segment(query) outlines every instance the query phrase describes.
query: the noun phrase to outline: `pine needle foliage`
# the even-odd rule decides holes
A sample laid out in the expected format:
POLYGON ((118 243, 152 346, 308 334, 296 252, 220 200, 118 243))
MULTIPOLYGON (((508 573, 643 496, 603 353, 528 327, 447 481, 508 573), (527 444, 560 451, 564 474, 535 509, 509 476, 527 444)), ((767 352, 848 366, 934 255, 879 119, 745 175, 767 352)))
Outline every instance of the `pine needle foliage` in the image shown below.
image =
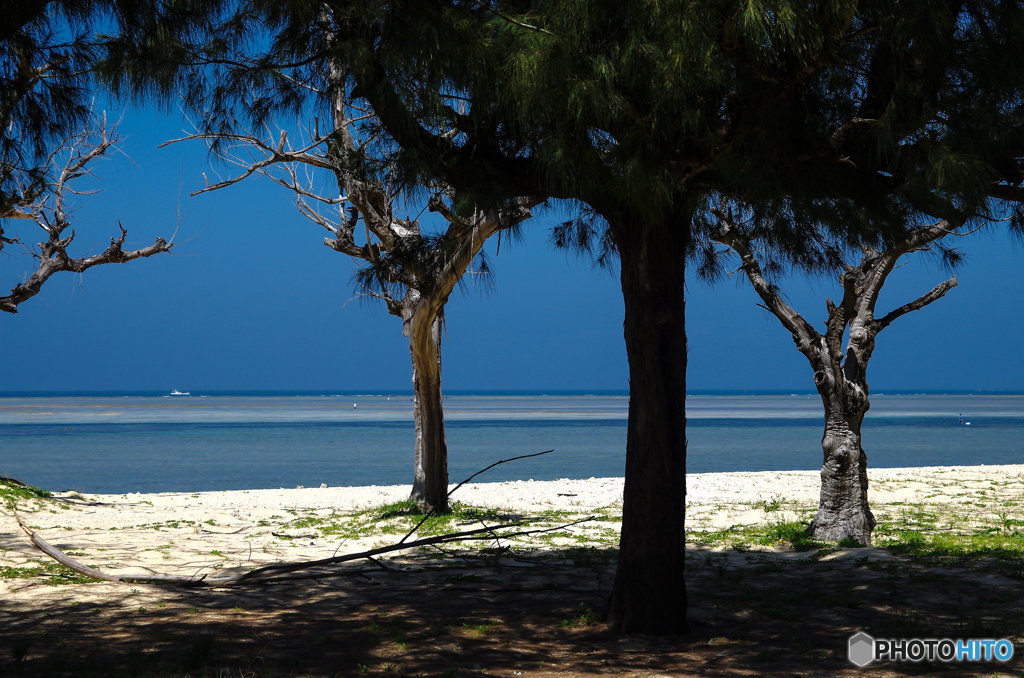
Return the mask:
POLYGON ((5 216, 18 206, 27 205, 44 190, 46 175, 45 161, 50 145, 84 123, 89 113, 89 84, 88 71, 96 56, 96 40, 88 28, 100 3, 71 3, 4 2, 0 8, 4 26, 0 30, 0 216, 5 216))
MULTIPOLYGON (((682 568, 680 454, 685 454, 684 256, 708 249, 701 231, 714 226, 716 209, 733 209, 774 254, 778 266, 832 266, 843 249, 897 240, 925 215, 961 224, 1010 212, 1017 229, 1024 223, 1021 159, 1024 155, 1024 8, 1017 0, 932 0, 829 0, 813 3, 778 0, 586 0, 306 1, 240 1, 218 29, 197 42, 183 22, 174 40, 131 39, 120 53, 144 55, 151 44, 189 45, 199 63, 232 71, 203 83, 177 56, 145 72, 140 92, 179 82, 224 125, 240 117, 257 124, 300 105, 302 88, 319 77, 314 66, 325 54, 343 65, 354 97, 367 103, 389 145, 389 161, 406 185, 446 185, 469 204, 487 207, 518 196, 568 199, 590 209, 555 232, 556 241, 583 247, 610 241, 621 258, 631 376, 631 407, 622 549, 612 597, 613 628, 620 631, 675 632, 685 627, 685 593, 678 580, 682 568)), ((701 269, 713 276, 716 264, 710 254, 701 269)))
POLYGON ((145 26, 155 26, 156 17, 183 12, 186 6, 194 18, 205 18, 207 9, 199 10, 200 4, 214 7, 216 3, 150 0, 3 0, 0 4, 0 169, 0 215, 7 215, 14 208, 28 204, 45 190, 47 175, 45 160, 54 146, 80 130, 88 122, 93 97, 99 86, 96 77, 112 35, 137 32, 145 26))

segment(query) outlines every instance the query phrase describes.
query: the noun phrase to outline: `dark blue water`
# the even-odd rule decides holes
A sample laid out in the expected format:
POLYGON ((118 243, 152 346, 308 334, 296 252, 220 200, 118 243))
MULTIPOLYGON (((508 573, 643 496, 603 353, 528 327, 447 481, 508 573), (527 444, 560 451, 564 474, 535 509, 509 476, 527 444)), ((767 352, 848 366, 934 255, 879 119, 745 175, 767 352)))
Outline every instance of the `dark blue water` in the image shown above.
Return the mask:
MULTIPOLYGON (((412 476, 413 429, 409 396, 249 396, 198 397, 118 396, 0 398, 0 472, 49 489, 73 489, 85 492, 143 492, 408 483, 412 476)), ((611 395, 503 396, 450 396, 446 401, 451 480, 458 481, 498 459, 550 449, 556 453, 501 466, 477 480, 585 478, 623 475, 627 397, 611 395)), ((864 444, 871 467, 884 467, 1024 463, 1024 396, 930 396, 876 395, 864 428, 864 444), (959 425, 961 412, 970 425, 959 425)), ((688 471, 697 472, 815 469, 821 464, 822 407, 816 396, 691 396, 688 405, 688 471)))

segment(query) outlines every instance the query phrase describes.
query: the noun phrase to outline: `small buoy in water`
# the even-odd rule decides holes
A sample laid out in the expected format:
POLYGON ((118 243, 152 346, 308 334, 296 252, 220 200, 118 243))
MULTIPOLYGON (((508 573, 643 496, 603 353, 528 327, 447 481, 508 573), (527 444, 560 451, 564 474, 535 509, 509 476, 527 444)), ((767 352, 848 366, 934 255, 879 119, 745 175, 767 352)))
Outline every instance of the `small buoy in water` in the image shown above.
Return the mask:
POLYGON ((357 409, 357 404, 355 403, 353 403, 353 409, 357 409))
POLYGON ((969 422, 965 422, 966 427, 971 425, 971 422, 967 421, 969 422))

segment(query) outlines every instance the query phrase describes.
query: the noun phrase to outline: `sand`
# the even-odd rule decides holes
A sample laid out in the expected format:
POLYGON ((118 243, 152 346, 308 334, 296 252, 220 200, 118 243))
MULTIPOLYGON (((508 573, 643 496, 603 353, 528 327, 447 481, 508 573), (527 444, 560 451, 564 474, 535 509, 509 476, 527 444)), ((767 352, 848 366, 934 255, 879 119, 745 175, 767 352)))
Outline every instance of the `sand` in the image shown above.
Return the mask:
MULTIPOLYGON (((116 574, 143 574, 195 575, 240 572, 274 562, 323 558, 396 542, 397 534, 324 534, 324 525, 344 525, 347 514, 403 500, 408 496, 408 486, 367 486, 111 495, 66 493, 56 495, 58 501, 20 503, 22 519, 46 540, 105 572, 116 574)), ((711 531, 772 521, 806 518, 816 505, 819 489, 819 473, 808 471, 691 474, 687 481, 687 530, 711 531)), ((574 536, 534 543, 519 539, 519 547, 540 548, 583 542, 589 534, 602 537, 605 544, 614 539, 608 530, 617 530, 623 483, 621 477, 466 484, 452 498, 469 506, 500 508, 509 517, 553 515, 550 525, 596 514, 606 518, 600 523, 573 527, 574 536)), ((1024 465, 871 469, 871 503, 877 515, 887 515, 910 503, 967 504, 980 519, 999 512, 1004 503, 1024 500, 1024 465), (991 494, 998 487, 998 500, 991 494)), ((23 567, 46 557, 32 547, 8 510, 0 512, 3 539, 0 566, 23 567)), ((0 590, 10 591, 25 582, 0 581, 0 590)), ((465 523, 452 529, 469 529, 480 525, 465 523)))
MULTIPOLYGON (((694 636, 683 646, 613 645, 570 620, 605 600, 615 560, 600 555, 580 560, 572 548, 616 545, 622 478, 469 484, 452 498, 467 505, 497 509, 484 522, 524 519, 550 527, 593 515, 597 520, 550 533, 477 545, 506 547, 486 565, 431 553, 399 554, 385 570, 368 564, 341 577, 263 586, 195 590, 113 582, 69 583, 31 543, 8 508, 0 508, 0 643, 11 650, 0 654, 0 672, 26 669, 25 675, 80 675, 86 659, 96 665, 93 675, 139 675, 138 660, 172 667, 160 675, 264 675, 248 667, 262 667, 268 675, 320 676, 391 672, 396 665, 413 675, 437 675, 469 657, 470 675, 542 676, 644 675, 711 675, 729 661, 738 675, 765 675, 765 658, 789 657, 789 670, 814 662, 826 675, 846 675, 851 667, 841 653, 847 636, 858 629, 904 628, 908 619, 926 619, 928 633, 940 619, 957 634, 962 624, 987 624, 1000 634, 1011 634, 1021 583, 997 573, 921 566, 881 548, 839 549, 825 555, 768 547, 735 551, 699 543, 701 533, 810 517, 817 505, 818 472, 698 473, 687 477, 688 580, 693 596, 694 636), (234 673, 202 673, 198 667, 235 666, 234 673), (326 636, 334 639, 310 655, 308 644, 326 636), (400 642, 393 639, 414 629, 423 637, 400 642), (580 668, 583 655, 594 657, 593 666, 580 668), (552 553, 547 560, 516 555, 552 553), (963 588, 967 576, 980 586, 963 588), (368 632, 380 645, 365 644, 368 632)), ((324 558, 397 542, 407 529, 409 517, 382 520, 380 506, 407 498, 408 486, 270 489, 214 492, 102 495, 62 493, 52 500, 20 500, 18 513, 40 536, 79 560, 113 575, 170 575, 196 578, 244 573, 262 565, 324 558)), ((972 531, 972 527, 1024 523, 1024 465, 880 469, 870 471, 872 506, 877 518, 911 525, 925 511, 931 528, 972 531)), ((482 523, 458 519, 443 529, 470 530, 482 523)))

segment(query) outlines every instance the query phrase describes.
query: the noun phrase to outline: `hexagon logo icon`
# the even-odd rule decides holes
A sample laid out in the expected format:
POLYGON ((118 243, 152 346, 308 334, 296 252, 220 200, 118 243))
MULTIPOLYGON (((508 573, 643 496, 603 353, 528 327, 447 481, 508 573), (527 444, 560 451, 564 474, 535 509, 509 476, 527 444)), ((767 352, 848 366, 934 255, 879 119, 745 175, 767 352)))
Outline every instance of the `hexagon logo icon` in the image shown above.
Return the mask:
POLYGON ((873 661, 874 657, 874 638, 864 632, 859 632, 849 638, 848 645, 848 657, 850 662, 859 667, 864 667, 873 661))

